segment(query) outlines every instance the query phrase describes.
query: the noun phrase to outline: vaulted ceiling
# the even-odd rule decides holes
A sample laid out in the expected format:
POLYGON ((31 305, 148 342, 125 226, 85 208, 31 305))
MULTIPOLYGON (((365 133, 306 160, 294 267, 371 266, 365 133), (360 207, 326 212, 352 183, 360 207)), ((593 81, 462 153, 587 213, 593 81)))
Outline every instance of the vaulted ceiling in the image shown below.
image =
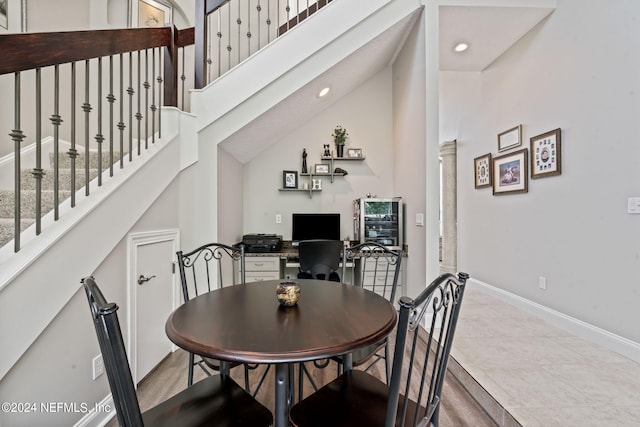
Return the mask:
MULTIPOLYGON (((288 123, 299 123, 308 120, 328 106, 330 101, 320 102, 316 96, 321 87, 328 85, 332 87, 331 96, 335 101, 350 92, 390 64, 401 47, 416 21, 417 15, 409 17, 375 37, 367 44, 313 80, 221 143, 222 147, 243 163, 250 161, 263 150, 281 140, 290 130, 284 126, 274 128, 273 124, 286 117, 288 123)), ((546 6, 553 0, 542 0, 546 7, 441 6, 439 25, 439 62, 441 71, 471 71, 480 72, 485 69, 521 38, 548 16, 554 9, 546 6), (457 41, 466 41, 471 47, 462 54, 453 52, 452 47, 457 41)))

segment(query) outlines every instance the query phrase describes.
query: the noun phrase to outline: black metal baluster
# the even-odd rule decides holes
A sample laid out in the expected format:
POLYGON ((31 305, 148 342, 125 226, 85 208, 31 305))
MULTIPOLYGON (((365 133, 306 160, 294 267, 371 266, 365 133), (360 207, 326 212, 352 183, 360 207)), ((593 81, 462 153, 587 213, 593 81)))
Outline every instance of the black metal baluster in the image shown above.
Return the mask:
POLYGON ((54 149, 53 150, 53 188, 54 220, 59 220, 59 127, 63 121, 59 113, 60 100, 59 91, 59 82, 60 78, 59 69, 59 65, 55 65, 54 70, 54 110, 50 120, 53 126, 54 149))
MULTIPOLYGON (((151 113, 151 130, 152 144, 156 143, 155 142, 155 124, 156 112, 157 108, 155 104, 155 99, 156 89, 154 84, 151 88, 152 96, 152 102, 150 107, 151 113)), ((155 75, 155 65, 156 67, 155 58, 156 53, 155 49, 152 49, 152 82, 155 75)))
POLYGON ((14 180, 15 178, 14 187, 14 251, 18 252, 20 248, 21 218, 21 184, 20 180, 21 170, 21 160, 20 155, 21 143, 25 136, 20 128, 21 124, 20 110, 21 82, 21 73, 16 71, 15 76, 14 100, 15 104, 14 119, 14 130, 9 134, 14 142, 14 180))
POLYGON ((129 54, 129 86, 127 90, 129 97, 129 161, 132 162, 133 150, 133 96, 135 92, 133 88, 133 62, 132 51, 129 54))
POLYGON ((76 160, 78 153, 76 149, 76 63, 73 61, 71 72, 71 126, 71 146, 67 153, 70 160, 70 187, 71 207, 75 207, 75 203, 76 199, 75 195, 76 181, 76 169, 75 171, 76 160))
POLYGON ((137 112, 135 116, 137 123, 137 155, 140 156, 141 152, 141 125, 142 115, 140 110, 141 108, 141 53, 139 50, 137 53, 137 112))
POLYGON ((95 137, 98 147, 98 186, 102 186, 102 170, 103 166, 102 157, 103 152, 102 151, 103 147, 104 137, 102 133, 102 56, 98 60, 98 92, 97 97, 98 109, 97 113, 98 117, 97 124, 98 127, 96 136, 95 137))
POLYGON ((114 153, 114 107, 115 97, 113 93, 113 54, 109 58, 109 93, 107 96, 107 100, 109 103, 109 176, 112 177, 113 175, 114 153))
POLYGON ((85 170, 85 195, 89 196, 90 193, 89 188, 89 182, 90 178, 89 169, 90 160, 89 156, 90 152, 90 113, 92 109, 89 97, 90 87, 89 89, 90 81, 90 67, 89 60, 85 60, 85 101, 82 106, 85 116, 85 144, 84 148, 85 152, 84 154, 85 164, 84 168, 85 170))
MULTIPOLYGON (((162 65, 163 61, 161 48, 158 48, 158 66, 159 72, 157 77, 158 89, 158 103, 159 107, 158 122, 158 136, 161 140, 162 136, 162 115, 160 114, 163 103, 162 99, 163 91, 163 72, 164 70, 162 65)), ((183 109, 184 107, 184 87, 183 89, 183 109)), ((184 62, 184 56, 183 59, 184 62)))
POLYGON ((42 112, 41 103, 41 92, 42 88, 41 73, 41 68, 36 68, 36 110, 35 114, 36 118, 36 165, 32 172, 32 174, 35 180, 35 205, 36 235, 40 235, 41 231, 42 201, 42 180, 44 173, 42 166, 42 141, 41 116, 42 112))
POLYGON ((119 111, 119 121, 117 125, 119 130, 120 136, 119 146, 120 152, 120 156, 119 165, 121 170, 124 166, 124 131, 126 127, 124 120, 124 71, 123 69, 124 65, 124 61, 123 54, 120 54, 119 57, 120 61, 119 66, 119 85, 120 89, 119 96, 120 94, 119 111))
POLYGON ((143 86, 145 90, 145 104, 144 113, 145 125, 144 127, 145 131, 144 135, 145 135, 144 143, 145 145, 145 149, 148 149, 148 139, 149 133, 148 135, 149 115, 149 93, 150 85, 148 79, 148 49, 145 49, 145 53, 144 78, 143 86))

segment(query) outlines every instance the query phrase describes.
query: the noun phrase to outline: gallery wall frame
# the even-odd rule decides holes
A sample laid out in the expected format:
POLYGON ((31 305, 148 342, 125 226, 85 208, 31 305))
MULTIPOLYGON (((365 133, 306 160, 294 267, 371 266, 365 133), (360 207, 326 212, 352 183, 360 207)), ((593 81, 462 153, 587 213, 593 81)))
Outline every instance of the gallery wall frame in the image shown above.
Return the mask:
POLYGON ((23 4, 25 0, 0 0, 0 34, 19 33, 24 31, 24 24, 25 26, 23 11, 25 10, 23 4))
POLYGON ((553 130, 530 138, 531 175, 532 179, 547 177, 561 174, 561 129, 558 128, 553 130))
POLYGON ((522 125, 520 124, 503 132, 498 135, 498 152, 501 152, 515 148, 522 145, 522 125))
POLYGON ((528 151, 527 148, 493 158, 492 175, 493 173, 493 195, 504 195, 509 194, 524 193, 528 192, 528 151))
POLYGON ((173 23, 173 8, 169 6, 154 0, 130 0, 130 13, 131 19, 130 26, 136 28, 143 28, 164 27, 166 23, 173 23))
POLYGON ((474 175, 475 177, 474 181, 476 189, 484 188, 492 186, 492 157, 491 153, 487 153, 487 154, 474 158, 474 175))

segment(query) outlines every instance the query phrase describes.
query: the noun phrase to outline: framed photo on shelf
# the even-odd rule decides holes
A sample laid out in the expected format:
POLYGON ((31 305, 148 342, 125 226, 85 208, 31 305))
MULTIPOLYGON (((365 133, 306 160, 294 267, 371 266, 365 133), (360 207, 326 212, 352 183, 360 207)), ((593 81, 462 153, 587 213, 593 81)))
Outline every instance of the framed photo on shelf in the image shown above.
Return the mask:
POLYGON ((493 195, 499 195, 520 193, 524 193, 528 192, 528 168, 527 149, 522 149, 515 152, 493 158, 492 174, 493 176, 493 195))
POLYGON ((347 149, 347 157, 350 158, 361 158, 362 156, 362 149, 360 148, 351 148, 347 149))
POLYGON ((329 165, 325 164, 315 164, 314 171, 314 173, 319 174, 328 174, 329 172, 329 165))
POLYGON ((288 189, 297 189, 298 187, 298 175, 297 171, 285 171, 287 170, 283 171, 283 188, 288 189))
POLYGON ((163 27, 165 23, 172 23, 172 8, 156 1, 152 0, 133 0, 131 3, 131 27, 140 28, 163 27))
POLYGON ((561 174, 561 129, 559 128, 531 138, 530 139, 531 171, 531 178, 534 179, 561 174))
POLYGON ((474 161, 475 188, 477 189, 489 187, 492 185, 492 162, 491 153, 486 154, 475 158, 474 161))
POLYGON ((522 124, 517 126, 498 134, 498 151, 500 152, 508 150, 522 145, 522 124))

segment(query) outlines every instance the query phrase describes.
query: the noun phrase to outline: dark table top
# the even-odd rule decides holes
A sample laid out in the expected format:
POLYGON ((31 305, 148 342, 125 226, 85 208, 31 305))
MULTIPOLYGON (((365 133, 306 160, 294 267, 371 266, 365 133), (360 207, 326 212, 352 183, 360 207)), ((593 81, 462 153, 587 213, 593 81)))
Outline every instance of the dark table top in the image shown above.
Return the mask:
POLYGON ((175 344, 188 351, 215 359, 251 363, 281 363, 319 359, 344 354, 377 342, 389 335, 397 321, 396 310, 386 299, 374 293, 355 286, 326 281, 298 279, 301 289, 300 299, 295 307, 280 307, 276 297, 276 286, 281 280, 265 281, 227 287, 198 296, 179 307, 169 317, 166 324, 166 334, 175 344))

